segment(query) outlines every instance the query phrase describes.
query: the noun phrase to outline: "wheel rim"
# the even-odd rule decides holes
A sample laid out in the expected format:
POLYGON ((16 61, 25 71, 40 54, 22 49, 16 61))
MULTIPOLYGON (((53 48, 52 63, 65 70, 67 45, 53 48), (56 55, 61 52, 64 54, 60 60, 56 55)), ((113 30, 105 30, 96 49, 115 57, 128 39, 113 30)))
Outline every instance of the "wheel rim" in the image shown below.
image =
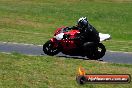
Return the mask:
POLYGON ((96 59, 94 60, 102 58, 105 54, 106 50, 104 45, 100 43, 99 43, 93 54, 90 58, 92 59, 96 59))
POLYGON ((58 49, 53 47, 53 44, 50 43, 46 45, 44 49, 44 51, 48 54, 53 54, 57 52, 58 50, 58 49))
POLYGON ((53 44, 48 44, 48 47, 47 45, 46 49, 49 53, 53 53, 57 51, 57 48, 53 48, 53 44))
POLYGON ((100 43, 98 46, 98 54, 99 58, 102 58, 105 54, 106 50, 104 45, 100 43))

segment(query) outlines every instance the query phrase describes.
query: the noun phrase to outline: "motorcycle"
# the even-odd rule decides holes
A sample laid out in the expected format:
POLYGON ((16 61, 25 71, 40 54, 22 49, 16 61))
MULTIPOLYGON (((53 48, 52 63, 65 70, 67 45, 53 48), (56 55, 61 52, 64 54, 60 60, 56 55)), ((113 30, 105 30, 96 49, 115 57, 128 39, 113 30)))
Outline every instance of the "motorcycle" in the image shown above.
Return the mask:
MULTIPOLYGON (((68 55, 77 56, 87 57, 87 58, 96 60, 102 58, 105 54, 106 50, 105 46, 101 43, 102 42, 106 40, 108 40, 112 37, 108 34, 99 33, 100 41, 100 43, 99 43, 95 46, 90 46, 93 47, 92 50, 85 51, 83 50, 84 46, 81 45, 81 41, 77 40, 73 40, 70 38, 74 38, 80 33, 79 30, 68 30, 68 28, 63 26, 64 27, 57 28, 57 29, 54 34, 54 37, 49 40, 43 45, 43 49, 44 53, 48 55, 53 56, 61 52, 64 54, 68 55)), ((86 44, 85 49, 89 48, 91 47, 87 47, 87 42, 86 44)))

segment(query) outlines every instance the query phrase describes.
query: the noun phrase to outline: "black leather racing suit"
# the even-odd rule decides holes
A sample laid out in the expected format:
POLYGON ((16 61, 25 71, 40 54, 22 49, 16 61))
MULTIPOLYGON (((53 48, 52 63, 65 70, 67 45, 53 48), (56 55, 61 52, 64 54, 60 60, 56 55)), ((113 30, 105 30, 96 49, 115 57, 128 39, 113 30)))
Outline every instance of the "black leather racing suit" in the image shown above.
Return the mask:
MULTIPOLYGON (((70 27, 69 28, 73 30, 76 29, 77 29, 80 30, 80 33, 76 38, 73 39, 77 40, 80 40, 82 42, 83 50, 87 52, 87 51, 91 51, 94 49, 92 48, 96 48, 95 47, 100 41, 99 33, 93 26, 89 24, 89 26, 81 30, 79 29, 80 28, 76 26, 70 27)), ((91 56, 92 53, 93 52, 89 53, 91 56)), ((86 52, 85 54, 87 54, 86 52)))
POLYGON ((100 41, 99 33, 93 26, 89 24, 89 26, 85 28, 81 29, 83 30, 78 29, 80 28, 76 26, 70 27, 69 28, 73 30, 76 29, 80 30, 80 33, 75 39, 81 40, 83 43, 88 42, 99 43, 100 41))

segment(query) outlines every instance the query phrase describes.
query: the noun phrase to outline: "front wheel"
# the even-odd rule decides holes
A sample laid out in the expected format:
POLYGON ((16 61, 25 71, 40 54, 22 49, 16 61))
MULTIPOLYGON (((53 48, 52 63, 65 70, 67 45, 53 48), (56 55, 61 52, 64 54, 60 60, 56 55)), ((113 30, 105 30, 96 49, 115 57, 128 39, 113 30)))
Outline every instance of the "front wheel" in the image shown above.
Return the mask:
POLYGON ((43 45, 43 49, 44 53, 48 55, 53 56, 59 53, 60 51, 58 47, 54 47, 54 43, 49 40, 50 41, 48 41, 43 45))

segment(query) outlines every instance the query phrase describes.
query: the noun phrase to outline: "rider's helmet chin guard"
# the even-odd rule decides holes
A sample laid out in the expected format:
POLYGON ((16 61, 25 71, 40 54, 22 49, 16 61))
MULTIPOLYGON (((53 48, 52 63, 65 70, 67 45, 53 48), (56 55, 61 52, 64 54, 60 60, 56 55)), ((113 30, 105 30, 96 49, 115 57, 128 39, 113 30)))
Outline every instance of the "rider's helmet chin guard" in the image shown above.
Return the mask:
POLYGON ((77 21, 77 26, 79 27, 80 31, 87 27, 88 27, 89 24, 87 18, 86 17, 82 17, 78 19, 80 20, 77 21))

